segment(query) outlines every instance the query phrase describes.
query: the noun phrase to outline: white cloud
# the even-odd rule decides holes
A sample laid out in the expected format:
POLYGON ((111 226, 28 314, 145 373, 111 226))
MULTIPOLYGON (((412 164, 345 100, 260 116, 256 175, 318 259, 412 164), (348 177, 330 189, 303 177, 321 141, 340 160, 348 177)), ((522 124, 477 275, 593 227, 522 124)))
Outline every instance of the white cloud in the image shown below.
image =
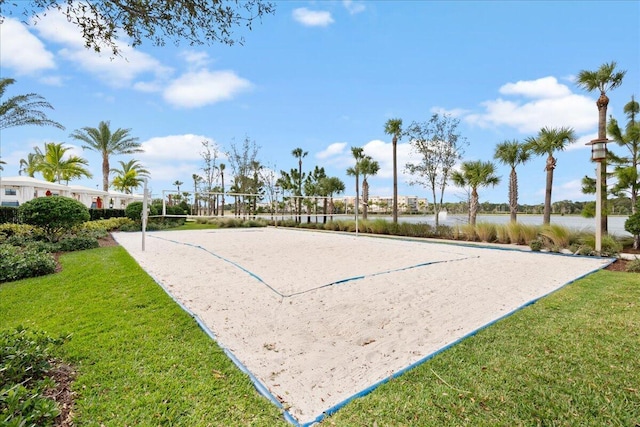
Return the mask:
POLYGON ((550 76, 531 81, 519 81, 515 83, 508 83, 502 86, 499 90, 500 93, 506 95, 520 95, 531 98, 556 98, 565 97, 571 95, 571 92, 567 86, 559 83, 555 77, 550 76))
POLYGON ((597 125, 597 112, 592 99, 581 95, 573 94, 567 86, 559 83, 552 76, 536 80, 505 84, 499 91, 505 95, 513 95, 521 99, 511 100, 499 98, 481 103, 485 111, 481 113, 467 115, 464 119, 468 123, 482 127, 507 126, 512 127, 523 133, 535 133, 543 127, 572 127, 576 132, 588 131, 597 125))
POLYGON ((85 47, 80 30, 66 19, 62 14, 51 11, 35 22, 34 27, 40 36, 50 42, 56 43, 64 46, 57 52, 61 57, 88 71, 113 87, 124 87, 130 85, 138 78, 143 75, 152 75, 154 79, 165 78, 171 74, 172 70, 164 66, 157 60, 148 54, 138 51, 123 43, 120 45, 121 56, 111 57, 108 48, 106 53, 98 53, 85 47))
POLYGON ((352 0, 343 0, 343 5, 348 12, 353 15, 356 14, 363 12, 366 8, 364 4, 361 2, 355 2, 352 0))
POLYGON ((306 8, 298 8, 292 11, 292 15, 294 20, 306 26, 328 26, 334 22, 330 12, 326 11, 316 11, 310 10, 306 8))
POLYGON ((26 74, 31 74, 43 70, 52 69, 56 67, 53 54, 46 49, 44 45, 37 37, 30 33, 26 26, 17 20, 12 18, 5 18, 4 22, 0 26, 0 62, 3 68, 12 68, 17 75, 26 74))
POLYGON ((186 62, 194 69, 199 69, 203 68, 208 65, 211 61, 208 54, 205 52, 189 51, 184 51, 180 53, 180 56, 183 57, 186 62))
POLYGON ((197 72, 188 72, 172 82, 164 91, 164 99, 168 102, 178 107, 191 108, 200 107, 222 101, 231 99, 239 93, 250 89, 252 85, 249 81, 238 76, 233 71, 215 71, 201 70, 197 72))
POLYGON ((198 161, 202 159, 200 154, 203 150, 202 142, 207 141, 215 144, 212 139, 201 135, 186 134, 182 135, 172 135, 161 137, 155 137, 141 143, 144 152, 138 154, 142 162, 155 162, 164 160, 177 161, 198 161))
POLYGON ((320 160, 330 159, 328 158, 334 157, 343 153, 347 145, 347 142, 340 142, 334 143, 329 145, 326 149, 316 154, 316 158, 320 160))

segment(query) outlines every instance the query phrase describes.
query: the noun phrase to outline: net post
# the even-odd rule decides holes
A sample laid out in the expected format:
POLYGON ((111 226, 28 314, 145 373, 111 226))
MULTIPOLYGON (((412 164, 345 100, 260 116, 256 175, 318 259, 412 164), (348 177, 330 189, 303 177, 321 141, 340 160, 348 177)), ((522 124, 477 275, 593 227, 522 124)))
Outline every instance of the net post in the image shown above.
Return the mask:
POLYGON ((148 192, 147 187, 147 178, 144 179, 143 198, 143 204, 141 217, 142 227, 142 237, 141 248, 144 253, 145 250, 145 241, 146 227, 148 216, 148 205, 147 196, 148 192))

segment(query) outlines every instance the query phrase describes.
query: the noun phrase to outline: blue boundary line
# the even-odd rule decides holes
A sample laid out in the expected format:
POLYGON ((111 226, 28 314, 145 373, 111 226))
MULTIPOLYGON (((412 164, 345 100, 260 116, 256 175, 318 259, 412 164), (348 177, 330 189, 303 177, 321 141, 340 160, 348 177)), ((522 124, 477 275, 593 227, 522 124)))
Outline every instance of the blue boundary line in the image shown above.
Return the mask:
MULTIPOLYGON (((173 296, 160 280, 151 275, 152 279, 161 286, 165 293, 193 318, 204 332, 221 347, 224 352, 237 367, 248 376, 257 391, 279 408, 282 412, 284 419, 296 427, 309 427, 334 414, 355 399, 365 396, 384 384, 423 364, 443 352, 483 330, 523 309, 581 279, 602 269, 615 262, 615 258, 611 258, 608 263, 592 270, 564 284, 558 288, 531 300, 494 320, 478 328, 398 371, 329 408, 312 420, 307 422, 300 422, 288 411, 284 408, 282 404, 255 375, 251 373, 241 361, 228 349, 219 344, 215 335, 198 316, 173 296)), ((214 256, 239 268, 270 288, 278 295, 283 295, 265 282, 258 276, 236 263, 226 259, 200 246, 154 236, 150 236, 158 239, 189 246, 206 251, 214 256)), ((458 246, 514 251, 519 251, 518 249, 493 247, 482 245, 466 245, 462 244, 458 246)), ((383 274, 395 271, 400 271, 427 265, 450 261, 439 261, 412 266, 386 272, 374 273, 373 275, 383 274)), ((565 256, 589 258, 595 257, 587 256, 541 252, 522 252, 529 253, 548 254, 556 256, 565 256)), ((359 279, 367 276, 358 276, 335 282, 336 284, 359 279)), ((405 241, 420 242, 419 240, 405 239, 399 239, 405 241)), ((440 244, 455 245, 455 243, 447 243, 443 242, 440 244)), ((468 259, 474 257, 466 257, 458 260, 468 259)), ((439 242, 423 242, 427 243, 441 243, 439 242)))
POLYGON ((541 296, 527 302, 513 310, 490 322, 472 331, 417 361, 398 371, 357 393, 349 397, 328 409, 311 421, 300 424, 300 427, 308 427, 320 422, 332 415, 352 401, 358 398, 365 396, 384 384, 423 364, 436 356, 470 337, 474 336, 479 332, 531 305, 542 299, 591 274, 605 268, 616 260, 611 258, 610 262, 605 265, 590 271, 541 296))

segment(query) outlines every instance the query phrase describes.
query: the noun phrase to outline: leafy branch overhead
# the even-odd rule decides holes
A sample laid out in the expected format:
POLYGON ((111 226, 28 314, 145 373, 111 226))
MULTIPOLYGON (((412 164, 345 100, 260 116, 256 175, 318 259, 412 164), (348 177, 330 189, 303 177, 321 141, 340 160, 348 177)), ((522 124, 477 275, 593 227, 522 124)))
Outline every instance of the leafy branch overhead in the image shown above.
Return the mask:
MULTIPOLYGON (((118 40, 124 36, 130 39, 129 44, 134 47, 140 45, 143 39, 147 39, 157 46, 164 46, 168 40, 173 40, 176 45, 181 41, 185 41, 192 45, 203 45, 218 42, 229 45, 244 44, 244 38, 234 35, 235 28, 243 25, 250 29, 255 21, 261 19, 263 15, 275 13, 275 4, 262 0, 183 0, 179 1, 157 0, 134 1, 124 0, 108 0, 85 2, 73 0, 32 0, 28 2, 18 3, 23 9, 23 14, 28 17, 35 15, 35 22, 50 11, 57 10, 81 30, 86 47, 99 52, 104 49, 110 49, 115 56, 119 54, 118 40)), ((7 0, 0 0, 1 8, 7 0)))

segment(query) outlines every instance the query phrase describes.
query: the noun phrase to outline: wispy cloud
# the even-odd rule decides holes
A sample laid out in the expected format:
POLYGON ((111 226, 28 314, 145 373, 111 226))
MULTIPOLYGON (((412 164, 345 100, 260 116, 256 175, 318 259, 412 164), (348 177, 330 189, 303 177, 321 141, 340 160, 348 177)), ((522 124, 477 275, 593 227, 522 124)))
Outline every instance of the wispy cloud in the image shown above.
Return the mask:
POLYGON ((172 81, 164 91, 163 96, 166 101, 175 106, 186 108, 195 108, 204 106, 231 99, 238 94, 246 91, 254 87, 249 81, 238 76, 232 71, 210 71, 205 69, 195 72, 189 72, 172 81))
POLYGON ((310 10, 306 8, 298 8, 292 11, 293 19, 303 25, 313 27, 324 27, 329 25, 334 22, 330 12, 326 11, 318 11, 310 10))
POLYGON ((597 125, 597 116, 594 112, 594 100, 588 97, 572 93, 569 87, 558 82, 555 77, 547 77, 530 81, 520 81, 503 85, 499 90, 500 94, 513 97, 516 99, 505 99, 501 97, 483 102, 482 106, 485 112, 469 114, 463 118, 467 123, 485 128, 503 126, 513 127, 522 133, 529 133, 536 132, 543 127, 559 127, 568 126, 579 132, 589 131, 597 125))
POLYGON ((358 2, 351 0, 343 0, 343 5, 348 12, 353 15, 356 14, 360 13, 366 10, 366 8, 363 2, 358 2))
POLYGON ((16 75, 31 74, 44 70, 48 70, 56 68, 53 54, 47 50, 42 42, 28 30, 27 26, 15 19, 11 18, 5 18, 4 22, 0 26, 0 39, 2 40, 0 51, 0 62, 3 68, 8 68, 13 69, 16 75))

